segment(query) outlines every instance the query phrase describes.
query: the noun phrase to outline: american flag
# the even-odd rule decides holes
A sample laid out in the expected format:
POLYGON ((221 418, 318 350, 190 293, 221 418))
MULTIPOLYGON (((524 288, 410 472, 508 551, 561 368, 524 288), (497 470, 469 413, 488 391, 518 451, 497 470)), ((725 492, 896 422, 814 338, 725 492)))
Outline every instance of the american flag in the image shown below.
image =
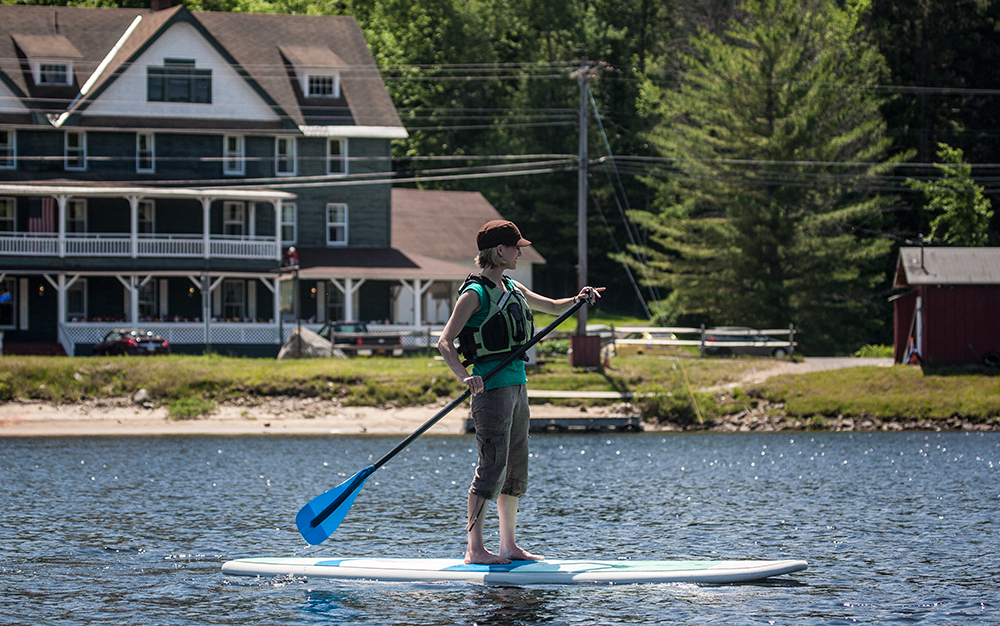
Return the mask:
POLYGON ((29 203, 28 229, 29 233, 51 233, 56 232, 55 218, 56 202, 54 198, 42 198, 39 202, 36 198, 29 203))

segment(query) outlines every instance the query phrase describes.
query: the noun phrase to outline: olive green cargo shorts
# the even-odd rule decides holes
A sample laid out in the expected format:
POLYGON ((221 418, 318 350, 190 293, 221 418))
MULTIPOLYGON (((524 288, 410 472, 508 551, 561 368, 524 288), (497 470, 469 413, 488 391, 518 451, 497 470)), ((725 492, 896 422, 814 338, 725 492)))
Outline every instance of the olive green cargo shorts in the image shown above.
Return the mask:
POLYGON ((472 397, 472 416, 475 424, 479 461, 469 493, 494 501, 499 494, 520 497, 527 491, 528 471, 528 435, 530 414, 525 384, 487 390, 472 397))

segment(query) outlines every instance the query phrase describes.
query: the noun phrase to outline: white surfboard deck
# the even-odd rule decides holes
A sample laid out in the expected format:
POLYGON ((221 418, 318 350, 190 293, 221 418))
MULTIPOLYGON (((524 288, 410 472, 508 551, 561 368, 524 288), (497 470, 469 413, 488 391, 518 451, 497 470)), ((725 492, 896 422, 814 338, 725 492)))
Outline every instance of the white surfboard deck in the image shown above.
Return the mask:
POLYGON ((756 581, 807 569, 807 562, 802 560, 746 561, 666 561, 574 560, 518 561, 504 565, 466 565, 462 559, 435 558, 419 559, 397 558, 245 558, 225 562, 221 570, 226 574, 252 576, 293 575, 347 579, 411 582, 422 581, 459 581, 511 585, 594 583, 612 584, 635 583, 713 583, 717 584, 756 581))

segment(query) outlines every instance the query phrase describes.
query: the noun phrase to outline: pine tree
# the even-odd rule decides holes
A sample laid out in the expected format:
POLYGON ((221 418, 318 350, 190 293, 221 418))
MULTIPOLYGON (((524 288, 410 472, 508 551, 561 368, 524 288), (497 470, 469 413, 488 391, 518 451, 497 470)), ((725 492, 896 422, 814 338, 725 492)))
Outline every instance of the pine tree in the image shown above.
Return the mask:
POLYGON ((673 90, 648 82, 643 97, 649 111, 661 120, 651 137, 673 165, 664 175, 651 181, 658 191, 658 210, 633 213, 650 235, 645 252, 656 283, 672 291, 666 300, 655 304, 664 321, 779 328, 794 322, 808 348, 820 352, 841 352, 866 340, 873 311, 873 287, 884 278, 889 241, 877 237, 881 213, 893 201, 877 196, 873 185, 890 164, 885 158, 889 144, 879 109, 880 100, 867 86, 877 84, 886 71, 880 53, 865 40, 861 22, 868 4, 862 0, 847 1, 843 9, 822 0, 747 0, 740 15, 720 37, 704 30, 691 41, 693 53, 684 58, 681 85, 673 90))

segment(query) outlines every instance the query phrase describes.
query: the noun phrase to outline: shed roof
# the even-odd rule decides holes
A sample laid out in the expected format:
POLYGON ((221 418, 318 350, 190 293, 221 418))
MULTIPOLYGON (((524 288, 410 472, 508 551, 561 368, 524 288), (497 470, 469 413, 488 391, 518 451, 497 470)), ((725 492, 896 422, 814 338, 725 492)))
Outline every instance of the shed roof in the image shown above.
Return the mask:
POLYGON ((965 247, 905 247, 900 249, 894 285, 895 288, 905 288, 918 285, 1000 285, 1000 247, 969 248, 965 247))

